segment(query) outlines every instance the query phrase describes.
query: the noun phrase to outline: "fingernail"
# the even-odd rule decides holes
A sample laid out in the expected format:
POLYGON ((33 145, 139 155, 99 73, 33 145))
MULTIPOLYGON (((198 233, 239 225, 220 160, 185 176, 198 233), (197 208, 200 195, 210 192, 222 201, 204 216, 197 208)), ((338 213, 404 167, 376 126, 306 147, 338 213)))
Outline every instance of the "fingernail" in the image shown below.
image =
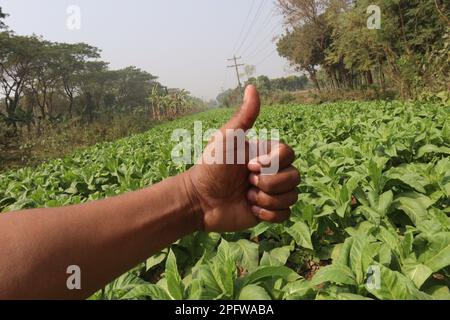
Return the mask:
POLYGON ((248 193, 248 200, 252 203, 256 203, 257 201, 257 191, 253 189, 251 189, 248 193))
POLYGON ((257 187, 259 183, 259 177, 256 175, 252 173, 249 178, 251 184, 257 187))
POLYGON ((271 163, 271 157, 268 155, 261 155, 258 159, 259 163, 263 166, 269 166, 271 163))
POLYGON ((249 166, 252 166, 251 171, 254 171, 261 170, 261 165, 258 161, 257 159, 253 159, 249 161, 249 166))
POLYGON ((261 215, 262 208, 261 208, 257 206, 252 206, 252 209, 251 209, 254 215, 258 217, 259 217, 260 213, 261 215))

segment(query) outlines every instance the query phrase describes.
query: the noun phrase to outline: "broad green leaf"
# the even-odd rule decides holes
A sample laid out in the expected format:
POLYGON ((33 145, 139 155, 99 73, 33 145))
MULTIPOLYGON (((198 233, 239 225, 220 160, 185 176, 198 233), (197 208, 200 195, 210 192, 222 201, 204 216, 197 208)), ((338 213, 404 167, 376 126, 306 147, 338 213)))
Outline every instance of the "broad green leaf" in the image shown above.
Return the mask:
POLYGON ((241 290, 238 301, 239 300, 271 300, 270 296, 264 288, 257 285, 251 284, 246 286, 241 290))
POLYGON ((233 243, 229 243, 233 255, 237 260, 238 264, 245 268, 247 271, 251 272, 255 270, 258 266, 259 254, 259 247, 256 243, 243 239, 233 243))
POLYGON ((260 265, 263 266, 284 266, 286 263, 291 253, 292 247, 290 246, 283 246, 285 247, 276 248, 272 250, 269 252, 264 252, 263 256, 261 259, 260 265))
POLYGON ((360 223, 355 227, 349 227, 344 230, 351 236, 355 236, 353 237, 360 236, 366 236, 371 240, 369 241, 374 241, 375 239, 372 235, 372 230, 377 226, 369 221, 364 221, 360 223))
POLYGON ((153 256, 146 260, 146 271, 150 271, 149 270, 163 262, 167 255, 167 253, 162 252, 153 256))
POLYGON ((399 248, 400 244, 400 240, 397 234, 393 231, 384 227, 380 227, 378 232, 377 234, 377 238, 383 242, 392 250, 400 255, 400 250, 399 248))
POLYGON ((389 266, 391 264, 392 260, 392 249, 387 245, 383 243, 380 247, 379 251, 378 252, 378 259, 379 263, 385 266, 389 266))
POLYGON ((366 271, 363 268, 363 255, 368 243, 367 237, 360 236, 354 238, 353 244, 350 250, 350 266, 352 270, 355 275, 356 281, 358 284, 362 284, 364 277, 366 271))
POLYGON ((202 285, 202 283, 200 279, 194 279, 189 285, 186 290, 187 294, 187 299, 192 300, 198 300, 202 299, 203 290, 202 285))
POLYGON ((286 228, 286 232, 294 239, 297 244, 298 245, 304 248, 313 250, 313 246, 312 244, 310 231, 309 227, 303 222, 299 221, 295 223, 295 224, 288 228, 286 228))
POLYGON ((216 255, 212 261, 208 261, 209 266, 212 273, 217 283, 225 295, 232 297, 234 290, 234 280, 236 276, 236 268, 229 243, 225 240, 223 238, 220 244, 216 255))
POLYGON ((166 262, 165 277, 167 281, 167 289, 171 297, 175 300, 182 300, 184 295, 184 286, 181 278, 179 274, 175 255, 172 250, 170 250, 166 262))
POLYGON ((374 300, 373 299, 359 295, 350 293, 338 293, 336 297, 338 300, 342 300, 347 301, 345 300, 355 301, 372 300, 374 300))
POLYGON ((427 211, 428 206, 426 206, 426 199, 424 202, 424 197, 419 196, 414 194, 411 196, 402 196, 397 198, 394 202, 396 208, 405 212, 411 220, 415 225, 426 219, 428 214, 427 211))
POLYGON ((429 219, 428 220, 424 220, 417 224, 417 229, 422 232, 425 236, 431 237, 440 232, 444 231, 443 226, 443 225, 439 220, 434 217, 429 217, 429 219))
POLYGON ((329 282, 337 284, 357 285, 356 279, 354 274, 350 268, 344 265, 340 264, 335 264, 327 266, 322 268, 317 272, 312 280, 312 285, 319 285, 323 283, 329 282))
POLYGON ((282 290, 285 294, 283 299, 286 300, 297 300, 306 298, 313 294, 314 292, 311 285, 311 282, 307 281, 303 279, 301 279, 294 282, 291 282, 285 285, 282 290))
POLYGON ((426 193, 425 186, 425 182, 423 178, 418 174, 413 172, 408 172, 408 169, 404 168, 398 169, 400 168, 393 168, 387 172, 387 176, 390 181, 389 186, 395 185, 397 180, 403 183, 417 191, 421 193, 426 193))
POLYGON ((402 272, 410 278, 414 283, 416 287, 420 289, 425 281, 433 274, 433 272, 430 268, 423 264, 415 262, 408 262, 410 263, 405 263, 402 268, 402 272))
POLYGON ((146 282, 133 273, 129 272, 121 276, 111 283, 106 286, 103 291, 103 298, 110 300, 121 299, 125 295, 131 290, 140 285, 146 284, 146 282))
POLYGON ((271 225, 270 224, 266 222, 261 222, 263 223, 260 223, 255 227, 251 229, 252 233, 251 234, 251 238, 255 238, 259 236, 265 232, 270 229, 271 225))
POLYGON ((449 142, 450 144, 450 121, 446 121, 442 129, 442 136, 448 144, 449 142))
POLYGON ((437 286, 433 286, 425 291, 435 299, 438 300, 450 300, 450 290, 448 286, 442 285, 435 285, 437 286))
POLYGON ((374 191, 379 192, 383 189, 385 181, 384 180, 382 173, 387 159, 383 158, 374 158, 372 159, 371 159, 368 165, 368 171, 371 182, 370 182, 372 187, 374 191))
POLYGON ((152 284, 143 284, 135 287, 126 294, 121 297, 121 300, 139 300, 143 299, 160 300, 172 300, 171 296, 162 288, 156 285, 152 284))
POLYGON ((352 247, 354 239, 355 238, 351 237, 346 239, 342 246, 339 246, 339 250, 333 255, 338 257, 336 258, 338 259, 333 259, 333 264, 337 264, 345 266, 350 266, 350 259, 349 259, 351 247, 352 247))
POLYGON ((202 299, 210 299, 208 300, 216 299, 222 295, 223 295, 223 290, 215 278, 209 266, 207 265, 201 265, 194 274, 195 279, 199 281, 201 285, 201 293, 202 299))
POLYGON ((430 243, 426 251, 420 256, 418 260, 422 263, 430 268, 434 273, 450 265, 450 232, 443 232, 433 236, 429 238, 430 243))
POLYGON ((432 297, 423 292, 419 291, 411 280, 404 275, 398 272, 390 270, 390 269, 379 264, 379 275, 376 271, 373 277, 378 278, 375 282, 370 282, 370 285, 366 285, 366 289, 380 300, 430 300, 432 297))
POLYGON ((379 225, 381 221, 381 217, 380 213, 376 210, 372 208, 366 206, 362 206, 357 209, 358 212, 362 212, 364 215, 368 220, 369 221, 374 224, 379 225))
POLYGON ((350 266, 352 270, 355 275, 356 282, 359 284, 363 284, 364 279, 367 272, 373 260, 373 258, 378 252, 380 245, 376 243, 369 243, 368 237, 364 236, 355 237, 351 248, 349 257, 350 259, 350 266))
POLYGON ((357 187, 354 191, 354 195, 357 200, 363 205, 369 207, 370 205, 367 198, 366 194, 362 188, 361 187, 357 187))
POLYGON ((268 279, 276 279, 281 278, 289 282, 297 280, 300 276, 291 269, 287 267, 283 266, 260 266, 257 270, 250 274, 246 276, 243 280, 244 285, 250 284, 254 284, 268 279))
POLYGON ((423 157, 425 155, 430 153, 434 153, 445 154, 450 155, 450 148, 446 147, 437 147, 439 146, 429 144, 429 145, 422 146, 418 151, 416 155, 416 158, 419 159, 423 157))
POLYGON ((380 214, 382 217, 386 216, 388 210, 392 203, 393 199, 393 192, 390 190, 379 196, 377 206, 377 210, 380 214))

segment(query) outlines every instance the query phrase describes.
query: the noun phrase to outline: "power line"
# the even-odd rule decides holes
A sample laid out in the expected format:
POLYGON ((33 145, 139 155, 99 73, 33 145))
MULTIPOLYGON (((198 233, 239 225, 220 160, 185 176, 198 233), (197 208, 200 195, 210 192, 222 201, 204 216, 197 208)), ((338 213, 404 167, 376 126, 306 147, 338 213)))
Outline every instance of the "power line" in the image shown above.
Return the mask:
POLYGON ((262 64, 272 56, 277 50, 276 47, 270 54, 266 56, 261 60, 257 63, 256 62, 255 66, 258 66, 262 64))
MULTIPOLYGON (((258 29, 258 31, 254 34, 256 35, 260 34, 269 24, 275 15, 274 16, 275 10, 275 8, 273 8, 268 14, 262 23, 262 27, 258 29)), ((246 55, 244 54, 252 47, 255 42, 253 41, 254 42, 250 42, 248 46, 246 47, 242 53, 242 55, 246 55)), ((273 33, 274 30, 273 30, 269 33, 273 33)))
POLYGON ((262 10, 267 1, 268 0, 262 0, 254 18, 247 31, 240 45, 236 51, 237 52, 239 52, 247 40, 256 22, 259 18, 262 12, 262 10))
POLYGON ((253 1, 246 17, 243 25, 236 41, 233 47, 233 51, 230 54, 230 55, 236 52, 236 48, 239 43, 239 41, 241 38, 242 34, 244 34, 244 31, 249 21, 250 16, 253 11, 254 8, 257 1, 258 0, 253 0, 253 1))
POLYGON ((273 44, 272 40, 276 35, 275 31, 278 27, 278 25, 275 25, 272 29, 270 33, 259 43, 258 44, 252 52, 248 55, 248 59, 251 60, 256 57, 261 53, 263 52, 269 47, 273 44), (272 38, 271 41, 267 41, 271 38, 272 38))

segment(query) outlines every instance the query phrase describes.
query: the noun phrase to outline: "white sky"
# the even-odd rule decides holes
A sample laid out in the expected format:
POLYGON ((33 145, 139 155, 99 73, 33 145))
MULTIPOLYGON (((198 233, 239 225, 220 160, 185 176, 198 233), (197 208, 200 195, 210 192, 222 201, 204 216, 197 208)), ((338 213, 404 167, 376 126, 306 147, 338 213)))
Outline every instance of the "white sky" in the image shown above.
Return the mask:
POLYGON ((237 85, 235 70, 225 68, 229 62, 225 60, 235 53, 242 56, 242 63, 256 65, 256 75, 264 74, 270 77, 286 76, 292 74, 286 61, 278 56, 272 38, 283 32, 281 18, 275 10, 274 0, 129 0, 125 1, 113 0, 36 0, 0 0, 0 5, 6 13, 10 14, 6 21, 7 25, 18 34, 38 34, 51 41, 68 42, 86 42, 102 49, 102 58, 111 63, 111 68, 119 68, 134 65, 159 77, 161 82, 167 86, 187 89, 197 96, 206 99, 215 98, 222 88, 226 89, 237 85), (71 5, 79 6, 81 14, 81 30, 69 30, 66 25, 68 17, 67 8, 71 5))

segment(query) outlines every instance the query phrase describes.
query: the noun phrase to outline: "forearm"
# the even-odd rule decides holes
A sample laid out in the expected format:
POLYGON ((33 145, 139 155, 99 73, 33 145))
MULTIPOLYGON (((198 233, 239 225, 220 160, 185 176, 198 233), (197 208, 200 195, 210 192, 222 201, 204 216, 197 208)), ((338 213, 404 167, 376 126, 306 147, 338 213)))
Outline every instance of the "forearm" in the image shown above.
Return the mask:
POLYGON ((115 278, 178 239, 199 229, 201 220, 196 213, 199 209, 186 191, 184 174, 143 190, 109 199, 71 207, 48 209, 42 209, 6 214, 0 216, 0 281, 0 298, 44 298, 85 298, 104 286, 115 278), (78 265, 81 270, 81 290, 68 290, 66 283, 68 275, 66 271, 69 265, 78 265))

